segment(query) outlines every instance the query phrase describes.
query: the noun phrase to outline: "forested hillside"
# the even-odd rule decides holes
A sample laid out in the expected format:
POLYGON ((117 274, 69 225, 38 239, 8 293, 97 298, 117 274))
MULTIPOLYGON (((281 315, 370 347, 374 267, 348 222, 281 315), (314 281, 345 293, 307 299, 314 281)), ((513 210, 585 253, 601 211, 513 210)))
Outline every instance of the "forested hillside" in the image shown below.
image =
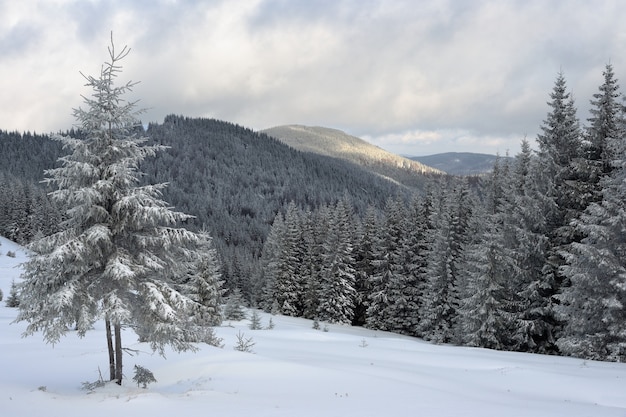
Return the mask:
MULTIPOLYGON (((387 198, 398 195, 408 195, 410 190, 346 162, 323 156, 297 151, 268 136, 231 123, 209 119, 195 119, 169 115, 162 124, 150 124, 146 132, 151 141, 170 147, 153 158, 146 159, 141 167, 147 183, 168 182, 169 186, 164 191, 164 199, 177 209, 196 216, 187 226, 192 229, 206 228, 214 238, 223 262, 223 270, 228 287, 249 287, 243 282, 258 274, 258 261, 265 238, 277 212, 285 210, 288 203, 293 201, 298 207, 312 209, 335 202, 347 195, 358 212, 363 213, 368 206, 383 207, 387 198)), ((59 143, 43 135, 0 132, 0 234, 21 243, 27 243, 39 230, 46 235, 57 229, 61 218, 60 209, 53 207, 46 195, 45 185, 40 182, 44 179, 44 170, 54 167, 59 157, 66 154, 59 143)), ((80 132, 70 131, 72 137, 81 137, 80 132)))
POLYGON ((43 170, 52 168, 63 151, 61 145, 54 141, 50 140, 48 136, 36 134, 0 131, 0 234, 19 243, 24 244, 30 241, 36 233, 49 234, 57 229, 61 216, 60 210, 51 203, 46 193, 46 188, 40 182, 44 177, 43 170))
POLYGON ((268 136, 234 124, 210 119, 195 119, 171 115, 161 124, 150 124, 147 133, 152 141, 172 147, 141 167, 147 175, 147 182, 169 182, 170 186, 164 191, 164 198, 178 209, 197 216, 191 227, 206 227, 216 239, 218 248, 224 259, 224 269, 228 285, 234 286, 256 274, 254 270, 266 236, 277 212, 284 211, 288 203, 293 201, 299 208, 312 209, 338 201, 345 195, 349 197, 358 212, 364 212, 367 206, 383 207, 386 199, 397 194, 408 194, 406 189, 351 164, 326 157, 297 151, 268 136))

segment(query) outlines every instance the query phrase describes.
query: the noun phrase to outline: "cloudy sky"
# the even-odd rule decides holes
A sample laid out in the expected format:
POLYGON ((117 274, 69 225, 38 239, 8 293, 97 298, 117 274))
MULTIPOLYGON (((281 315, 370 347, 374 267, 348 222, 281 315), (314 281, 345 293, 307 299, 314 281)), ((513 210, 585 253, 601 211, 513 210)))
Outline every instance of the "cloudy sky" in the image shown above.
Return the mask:
POLYGON ((618 80, 626 80, 626 0, 277 0, 152 0, 122 1, 0 0, 0 129, 45 132, 63 130, 73 126, 72 109, 82 104, 81 94, 90 94, 80 73, 97 76, 106 57, 111 30, 118 46, 128 45, 133 50, 125 60, 121 80, 140 81, 130 98, 141 99, 140 106, 149 108, 142 121, 160 123, 167 114, 218 118, 257 130, 289 123, 338 128, 398 154, 421 155, 450 151, 516 153, 524 135, 533 143, 547 112, 549 95, 559 70, 564 73, 584 122, 588 116, 589 101, 600 85, 605 64, 612 63, 618 80))

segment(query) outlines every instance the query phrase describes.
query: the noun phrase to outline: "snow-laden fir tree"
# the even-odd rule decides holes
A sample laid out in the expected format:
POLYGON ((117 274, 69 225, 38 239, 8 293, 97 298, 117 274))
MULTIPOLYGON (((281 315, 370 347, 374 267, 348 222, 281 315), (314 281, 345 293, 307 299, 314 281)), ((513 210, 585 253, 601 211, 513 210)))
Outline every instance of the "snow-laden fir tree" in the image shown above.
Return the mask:
POLYGON ((514 350, 527 351, 543 351, 544 346, 543 341, 549 340, 548 335, 552 330, 543 318, 546 316, 548 307, 544 295, 551 287, 543 281, 543 269, 546 257, 545 253, 547 241, 545 219, 541 207, 542 196, 537 195, 538 171, 536 167, 537 158, 533 157, 531 149, 527 140, 522 140, 521 151, 515 158, 512 172, 511 195, 510 199, 511 205, 507 222, 513 229, 514 234, 515 264, 517 268, 517 273, 512 280, 513 291, 516 299, 515 318, 516 325, 513 336, 514 350))
POLYGON ((591 144, 596 151, 596 165, 600 174, 596 194, 601 197, 592 202, 574 224, 585 237, 579 242, 574 242, 563 252, 568 263, 561 269, 572 284, 559 296, 562 303, 558 310, 567 321, 563 336, 557 342, 562 352, 571 355, 591 359, 621 361, 626 361, 626 246, 625 234, 626 224, 626 133, 624 122, 623 108, 616 100, 619 95, 617 91, 617 82, 613 76, 611 66, 604 71, 605 82, 596 95, 588 134, 591 144))
POLYGON ((508 188, 509 175, 508 162, 501 162, 498 157, 487 180, 486 203, 482 213, 472 217, 477 225, 473 228, 478 232, 470 242, 466 251, 466 268, 464 272, 463 294, 459 312, 459 327, 461 340, 464 344, 497 349, 505 349, 511 347, 512 331, 516 326, 514 311, 513 282, 519 274, 515 256, 515 243, 513 237, 513 230, 507 219, 511 209, 508 199, 511 195, 508 188))
MULTIPOLYGON (((379 257, 384 261, 378 265, 383 266, 382 272, 387 272, 387 277, 383 279, 386 283, 382 300, 373 299, 372 313, 379 309, 381 313, 377 319, 382 321, 381 328, 399 333, 416 335, 419 321, 419 294, 423 289, 420 281, 421 277, 421 265, 424 254, 420 247, 425 238, 422 223, 423 217, 420 208, 413 203, 410 209, 402 199, 395 199, 386 205, 384 227, 380 230, 381 240, 378 249, 379 257)), ((374 319, 373 314, 370 319, 374 319)))
POLYGON ((390 330, 390 307, 394 301, 389 295, 391 282, 396 274, 400 273, 400 233, 402 232, 400 202, 390 199, 386 205, 383 219, 379 223, 379 228, 377 232, 377 236, 373 236, 371 255, 367 285, 369 289, 368 305, 366 312, 366 327, 373 329, 390 330))
POLYGON ((84 140, 65 136, 55 136, 71 154, 60 158, 61 167, 46 171, 47 183, 56 187, 51 198, 67 207, 66 218, 59 232, 36 240, 30 246, 32 255, 24 266, 23 281, 20 286, 21 302, 17 321, 27 321, 26 335, 41 331, 45 340, 54 344, 71 329, 76 329, 79 336, 84 336, 97 320, 104 319, 109 353, 110 379, 122 384, 122 328, 131 328, 161 354, 169 344, 176 352, 196 348, 188 341, 196 339, 188 319, 191 312, 205 307, 176 290, 196 260, 198 248, 205 240, 201 235, 176 227, 191 216, 171 210, 160 198, 164 185, 141 185, 140 163, 147 157, 153 156, 163 148, 145 144, 135 102, 129 102, 123 97, 134 87, 132 82, 116 86, 117 75, 121 72, 120 62, 129 52, 127 46, 118 52, 111 41, 109 61, 104 63, 99 77, 85 76, 87 86, 93 90, 91 96, 83 98, 86 108, 74 109, 84 140))
POLYGON ((588 184, 586 190, 591 197, 590 201, 599 201, 601 197, 601 188, 598 183, 602 177, 609 174, 613 168, 613 156, 611 147, 608 142, 619 139, 623 128, 624 106, 622 102, 618 83, 611 64, 607 64, 603 73, 604 81, 590 103, 592 107, 590 109, 591 116, 588 120, 589 124, 585 130, 585 141, 583 147, 583 152, 588 171, 586 180, 588 184))
POLYGON ((353 240, 354 230, 352 216, 352 207, 347 198, 343 198, 336 205, 330 225, 329 232, 323 245, 323 262, 320 273, 319 302, 317 319, 332 323, 351 324, 354 314, 354 301, 356 296, 355 285, 355 276, 353 250, 353 240))
POLYGON ((563 324, 558 319, 555 310, 558 303, 556 296, 561 290, 565 280, 560 268, 566 263, 561 253, 569 244, 578 239, 577 232, 571 222, 578 217, 584 207, 584 200, 577 184, 581 174, 582 140, 573 97, 568 93, 564 76, 561 72, 557 77, 549 102, 550 110, 541 127, 541 132, 537 138, 538 145, 537 156, 534 166, 537 173, 534 195, 539 203, 544 220, 540 222, 546 227, 542 232, 546 238, 545 258, 539 282, 532 285, 539 290, 543 305, 534 310, 542 316, 536 318, 543 323, 538 327, 543 329, 542 339, 536 337, 537 351, 553 352, 557 349, 555 343, 563 324))
POLYGON ((366 325, 367 313, 371 291, 370 281, 374 271, 373 262, 376 250, 379 246, 380 221, 378 217, 378 210, 371 206, 368 206, 363 221, 361 222, 360 229, 354 251, 355 265, 355 309, 353 321, 353 325, 366 325))
POLYGON ((265 245, 264 252, 264 261, 265 265, 264 272, 266 277, 265 294, 265 307, 272 312, 291 316, 301 316, 304 309, 302 299, 304 292, 304 286, 303 279, 299 274, 302 264, 302 243, 300 225, 300 213, 293 202, 288 205, 284 220, 281 213, 277 215, 265 245))
POLYGON ((317 310, 319 303, 320 272, 322 265, 322 244, 325 239, 328 232, 328 225, 327 206, 313 212, 309 210, 302 214, 301 225, 302 261, 299 270, 299 274, 301 275, 304 288, 303 301, 303 317, 310 319, 314 319, 317 315, 317 310))
POLYGON ((473 209, 473 203, 466 184, 453 182, 445 187, 441 187, 440 194, 435 197, 431 219, 434 229, 429 237, 430 247, 426 271, 427 276, 425 286, 423 301, 420 312, 420 331, 425 339, 440 343, 445 343, 458 340, 456 330, 460 297, 459 286, 465 262, 465 249, 470 233, 469 224, 473 209))
POLYGON ((195 325, 202 326, 216 326, 220 324, 222 320, 221 309, 223 290, 219 263, 217 253, 213 245, 211 238, 206 231, 201 233, 205 238, 205 244, 199 248, 197 258, 190 270, 181 289, 182 293, 188 296, 195 302, 197 308, 192 311, 190 317, 195 325))

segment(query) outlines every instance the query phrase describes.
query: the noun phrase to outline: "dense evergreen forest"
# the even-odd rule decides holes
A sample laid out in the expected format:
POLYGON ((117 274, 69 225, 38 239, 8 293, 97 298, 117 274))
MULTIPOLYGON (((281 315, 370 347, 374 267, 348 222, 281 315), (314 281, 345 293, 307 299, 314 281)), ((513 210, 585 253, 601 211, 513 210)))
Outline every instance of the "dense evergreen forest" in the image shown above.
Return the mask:
POLYGON ((249 300, 251 296, 248 281, 259 274, 258 261, 266 237, 277 213, 285 210, 289 201, 304 209, 312 209, 335 202, 348 194, 357 213, 363 213, 369 205, 382 208, 389 197, 397 195, 408 195, 412 191, 364 170, 357 166, 333 158, 297 151, 268 136, 234 124, 210 119, 195 119, 172 115, 167 117, 162 124, 149 124, 146 134, 157 144, 169 146, 168 150, 149 160, 141 167, 148 183, 170 183, 164 191, 164 199, 174 205, 177 209, 196 216, 190 228, 205 228, 210 231, 222 256, 225 280, 228 288, 240 287, 249 300))
MULTIPOLYGON (((606 66, 598 92, 591 98, 591 116, 583 125, 578 118, 575 104, 563 74, 559 74, 550 93, 549 108, 534 147, 524 139, 521 152, 512 160, 498 159, 491 173, 479 179, 445 176, 425 179, 424 193, 396 185, 342 161, 296 151, 267 136, 233 124, 211 120, 170 116, 161 124, 151 124, 146 131, 152 142, 171 147, 140 166, 148 183, 169 182, 163 198, 178 209, 196 216, 186 227, 208 230, 216 240, 227 289, 239 288, 250 303, 273 312, 325 321, 360 325, 418 336, 437 343, 453 343, 497 349, 572 355, 585 358, 626 361, 626 213, 626 119, 622 96, 611 65, 606 66)), ((63 151, 40 136, 4 133, 3 142, 0 205, 0 233, 25 244, 34 233, 47 233, 58 224, 60 209, 47 205, 43 213, 34 214, 36 195, 45 199, 45 188, 34 185, 43 169, 52 165, 63 151), (19 218, 18 199, 29 200, 28 219, 19 218)))
MULTIPOLYGON (((162 198, 178 210, 196 217, 185 226, 193 230, 206 229, 212 234, 221 259, 227 288, 242 287, 247 297, 251 296, 248 281, 259 274, 258 263, 264 241, 277 213, 286 209, 288 203, 293 201, 300 207, 314 209, 322 205, 333 203, 348 195, 356 211, 362 213, 370 205, 381 208, 390 196, 411 194, 412 190, 389 181, 349 163, 328 157, 297 151, 268 136, 231 123, 209 119, 193 119, 171 115, 161 124, 149 124, 146 132, 152 143, 169 147, 154 158, 147 158, 140 168, 146 183, 169 183, 162 198)), ((56 230, 61 219, 61 209, 53 206, 46 196, 45 184, 40 183, 44 178, 44 171, 57 165, 58 158, 65 154, 59 143, 43 135, 0 132, 0 190, 5 190, 0 197, 0 234, 23 244, 28 243, 37 232, 48 234, 56 230)), ((67 135, 80 138, 82 132, 71 130, 67 135)))

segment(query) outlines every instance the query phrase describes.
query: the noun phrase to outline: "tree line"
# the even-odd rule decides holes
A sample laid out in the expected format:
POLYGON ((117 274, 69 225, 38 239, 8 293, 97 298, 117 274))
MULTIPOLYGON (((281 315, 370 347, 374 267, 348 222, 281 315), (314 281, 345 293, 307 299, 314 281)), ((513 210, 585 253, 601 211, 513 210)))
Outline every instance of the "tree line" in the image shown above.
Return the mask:
POLYGON ((264 245, 261 276, 257 288, 258 303, 268 311, 333 322, 359 325, 421 337, 439 343, 453 343, 497 349, 572 355, 585 358, 618 361, 626 361, 626 238, 626 158, 624 105, 611 64, 603 71, 604 81, 591 101, 592 109, 587 125, 581 128, 572 94, 567 91, 564 75, 559 73, 550 96, 549 109, 534 151, 524 138, 520 152, 511 163, 507 157, 498 159, 491 173, 482 179, 480 188, 471 187, 466 179, 444 178, 424 194, 408 199, 390 198, 382 211, 370 207, 364 216, 357 216, 348 199, 310 211, 291 204, 284 215, 279 213, 264 245))

